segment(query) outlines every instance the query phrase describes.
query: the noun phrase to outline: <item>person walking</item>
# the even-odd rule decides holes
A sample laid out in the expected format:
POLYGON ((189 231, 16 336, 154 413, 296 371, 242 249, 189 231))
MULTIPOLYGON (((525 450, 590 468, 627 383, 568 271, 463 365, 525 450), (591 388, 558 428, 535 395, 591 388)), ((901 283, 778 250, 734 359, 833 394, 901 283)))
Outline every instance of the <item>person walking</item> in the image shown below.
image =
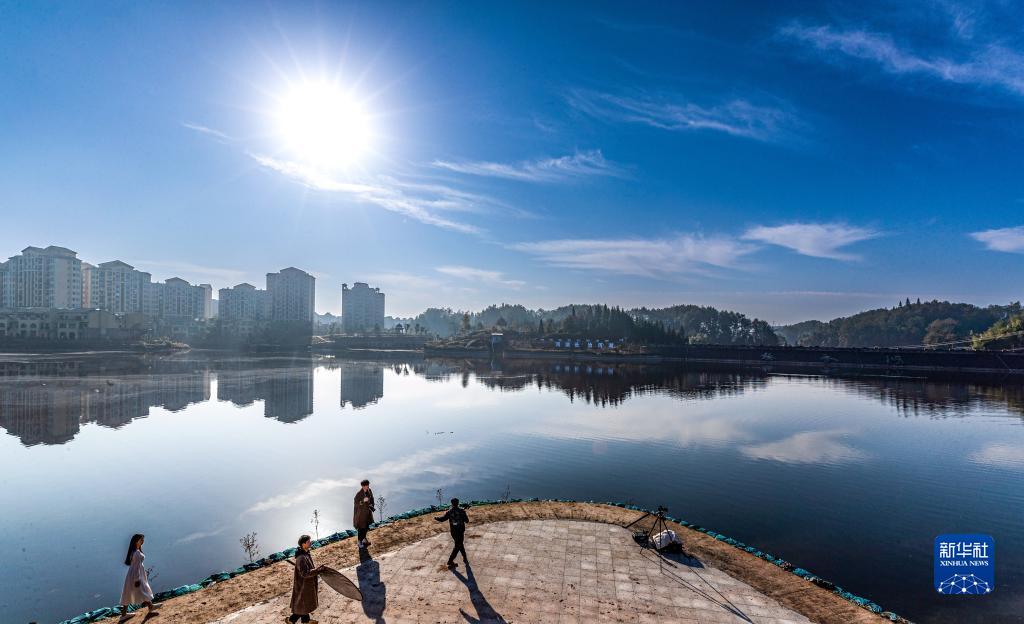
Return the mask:
POLYGON ((461 508, 458 498, 451 498, 451 508, 443 515, 439 517, 434 517, 436 521, 441 522, 448 521, 450 526, 450 532, 454 542, 453 549, 447 563, 447 567, 456 567, 455 560, 456 554, 461 553, 464 561, 468 566, 468 560, 464 544, 464 539, 466 527, 469 521, 468 515, 465 510, 461 508))
POLYGON ((365 549, 371 544, 367 538, 367 533, 370 525, 373 521, 373 513, 375 510, 375 503, 373 493, 369 486, 370 482, 364 479, 361 483, 361 487, 354 497, 354 510, 353 525, 357 530, 358 544, 360 549, 365 549))
POLYGON ((318 606, 318 578, 323 566, 316 566, 313 561, 311 553, 311 537, 307 535, 301 535, 298 541, 298 550, 295 557, 295 565, 292 597, 290 603, 291 615, 285 618, 285 623, 292 624, 299 622, 315 624, 310 615, 318 606))
POLYGON ((127 610, 130 605, 142 605, 148 609, 147 618, 156 614, 153 603, 154 595, 148 580, 148 575, 144 566, 145 556, 142 549, 145 538, 144 534, 136 534, 132 536, 124 563, 129 567, 125 580, 120 601, 122 608, 122 615, 127 615, 127 610))

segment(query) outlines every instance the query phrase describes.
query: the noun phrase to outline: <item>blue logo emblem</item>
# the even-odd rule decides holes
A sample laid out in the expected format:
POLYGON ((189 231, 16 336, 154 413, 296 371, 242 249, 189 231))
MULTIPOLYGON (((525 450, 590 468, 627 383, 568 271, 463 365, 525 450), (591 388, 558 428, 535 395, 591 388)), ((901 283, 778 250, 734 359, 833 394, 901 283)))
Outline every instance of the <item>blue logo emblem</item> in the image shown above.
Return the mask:
POLYGON ((980 534, 944 534, 936 537, 934 544, 934 586, 938 593, 950 595, 982 595, 991 593, 994 589, 994 540, 990 535, 980 534))

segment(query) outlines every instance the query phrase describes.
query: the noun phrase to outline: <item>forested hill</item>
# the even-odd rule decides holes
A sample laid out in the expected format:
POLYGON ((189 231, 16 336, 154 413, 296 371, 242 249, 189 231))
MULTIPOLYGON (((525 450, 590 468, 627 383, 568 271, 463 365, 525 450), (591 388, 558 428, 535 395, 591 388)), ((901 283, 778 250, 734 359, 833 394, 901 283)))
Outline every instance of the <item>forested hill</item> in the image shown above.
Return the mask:
POLYGON ((642 308, 629 310, 598 304, 573 304, 549 310, 533 310, 517 304, 500 304, 475 312, 430 308, 415 318, 413 328, 446 337, 465 331, 487 329, 512 330, 535 335, 551 335, 560 334, 626 337, 643 343, 672 344, 686 343, 713 344, 775 345, 780 341, 766 322, 748 318, 741 313, 691 305, 684 305, 655 309, 642 308))
POLYGON ((740 313, 706 306, 686 305, 676 305, 671 307, 655 309, 642 308, 633 310, 634 314, 642 318, 663 323, 666 328, 681 331, 686 337, 689 344, 774 345, 781 343, 768 322, 757 319, 751 319, 740 313))
POLYGON ((840 347, 888 347, 927 344, 939 344, 968 339, 987 330, 999 321, 1022 312, 1019 302, 1004 306, 980 307, 965 303, 953 303, 937 300, 913 303, 909 299, 895 307, 872 310, 826 322, 810 321, 775 328, 776 333, 790 345, 840 347))

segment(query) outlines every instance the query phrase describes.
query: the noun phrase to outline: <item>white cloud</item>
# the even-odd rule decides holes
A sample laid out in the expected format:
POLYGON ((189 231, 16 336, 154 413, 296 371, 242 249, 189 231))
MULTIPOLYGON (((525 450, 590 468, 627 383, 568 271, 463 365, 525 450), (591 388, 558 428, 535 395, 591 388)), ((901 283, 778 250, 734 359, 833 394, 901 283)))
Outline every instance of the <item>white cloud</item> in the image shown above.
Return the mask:
MULTIPOLYGON (((885 72, 896 75, 917 74, 952 83, 1002 88, 1018 95, 1024 95, 1024 54, 998 42, 976 43, 969 46, 960 53, 961 58, 955 58, 946 46, 941 54, 930 54, 916 51, 895 41, 891 35, 859 29, 841 30, 828 25, 808 26, 793 22, 779 30, 780 35, 812 46, 820 52, 833 52, 852 58, 875 63, 885 72)), ((954 26, 961 35, 967 35, 968 22, 954 16, 954 26)))
POLYGON ((844 260, 857 260, 858 256, 841 252, 841 248, 854 243, 878 237, 881 233, 871 229, 836 223, 826 224, 792 223, 778 226, 757 226, 749 229, 743 234, 743 239, 763 242, 788 248, 807 256, 844 260))
POLYGON ((481 162, 467 162, 435 161, 431 163, 436 167, 464 174, 534 182, 552 182, 587 176, 624 176, 622 169, 606 160, 600 150, 588 150, 561 157, 540 159, 513 163, 481 162))
POLYGON ((744 446, 740 450, 745 456, 756 459, 763 459, 792 464, 838 464, 865 459, 868 455, 838 440, 846 433, 842 431, 809 431, 797 433, 781 440, 766 443, 744 446))
POLYGON ((702 106, 679 96, 656 96, 645 93, 627 96, 577 89, 569 92, 567 99, 569 104, 580 111, 594 117, 613 121, 637 123, 672 131, 710 130, 766 142, 799 143, 807 125, 787 106, 780 102, 775 104, 758 104, 742 98, 738 98, 709 106, 702 106))
POLYGON ((440 211, 458 212, 479 212, 483 210, 481 197, 440 185, 431 185, 403 183, 392 178, 382 177, 368 183, 339 180, 326 173, 300 163, 282 160, 258 154, 249 154, 257 163, 297 181, 310 189, 341 194, 361 203, 368 204, 409 217, 426 224, 463 233, 477 234, 482 231, 475 226, 438 215, 440 211))
POLYGON ((514 244, 511 248, 534 255, 553 265, 566 268, 596 270, 628 275, 651 276, 706 272, 709 267, 734 268, 741 257, 754 251, 755 247, 727 237, 708 237, 689 235, 682 235, 674 238, 654 239, 566 239, 514 244))
POLYGON ((1024 226, 987 230, 971 233, 970 236, 982 243, 990 250, 1015 253, 1024 253, 1024 226))
POLYGON ((210 127, 191 122, 184 121, 180 123, 184 127, 206 135, 212 136, 223 142, 228 142, 234 139, 225 133, 210 127))
MULTIPOLYGON (((233 285, 244 281, 250 273, 245 271, 220 267, 215 267, 177 261, 134 259, 127 261, 140 269, 152 273, 152 266, 174 274, 167 277, 181 276, 188 281, 195 283, 229 283, 233 285)), ((154 281, 163 281, 163 278, 154 277, 154 281)))
POLYGON ((523 287, 527 282, 519 280, 507 279, 503 273, 498 271, 488 270, 464 266, 442 266, 435 269, 440 273, 461 279, 516 289, 523 287))

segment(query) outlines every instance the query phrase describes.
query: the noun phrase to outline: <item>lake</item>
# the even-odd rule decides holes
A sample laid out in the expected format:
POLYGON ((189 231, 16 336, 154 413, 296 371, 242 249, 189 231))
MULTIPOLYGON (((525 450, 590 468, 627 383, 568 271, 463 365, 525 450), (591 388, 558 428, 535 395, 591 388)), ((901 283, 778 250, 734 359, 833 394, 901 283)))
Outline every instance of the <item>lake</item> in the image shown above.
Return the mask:
POLYGON ((389 515, 449 498, 531 497, 634 502, 703 525, 780 556, 912 620, 924 622, 1022 622, 1024 615, 1024 387, 966 383, 737 374, 672 368, 520 361, 504 366, 427 360, 384 362, 307 358, 239 358, 191 353, 179 356, 125 359, 116 367, 49 358, 0 368, 0 506, 0 610, 2 622, 51 622, 118 601, 125 570, 123 559, 130 534, 142 531, 155 591, 182 585, 247 561, 238 538, 255 531, 262 555, 293 546, 299 533, 316 533, 310 517, 318 510, 320 536, 351 527, 352 497, 360 479, 369 478, 381 508, 389 515), (959 598, 937 595, 932 586, 933 539, 941 533, 989 533, 995 538, 996 589, 991 595, 959 598))

